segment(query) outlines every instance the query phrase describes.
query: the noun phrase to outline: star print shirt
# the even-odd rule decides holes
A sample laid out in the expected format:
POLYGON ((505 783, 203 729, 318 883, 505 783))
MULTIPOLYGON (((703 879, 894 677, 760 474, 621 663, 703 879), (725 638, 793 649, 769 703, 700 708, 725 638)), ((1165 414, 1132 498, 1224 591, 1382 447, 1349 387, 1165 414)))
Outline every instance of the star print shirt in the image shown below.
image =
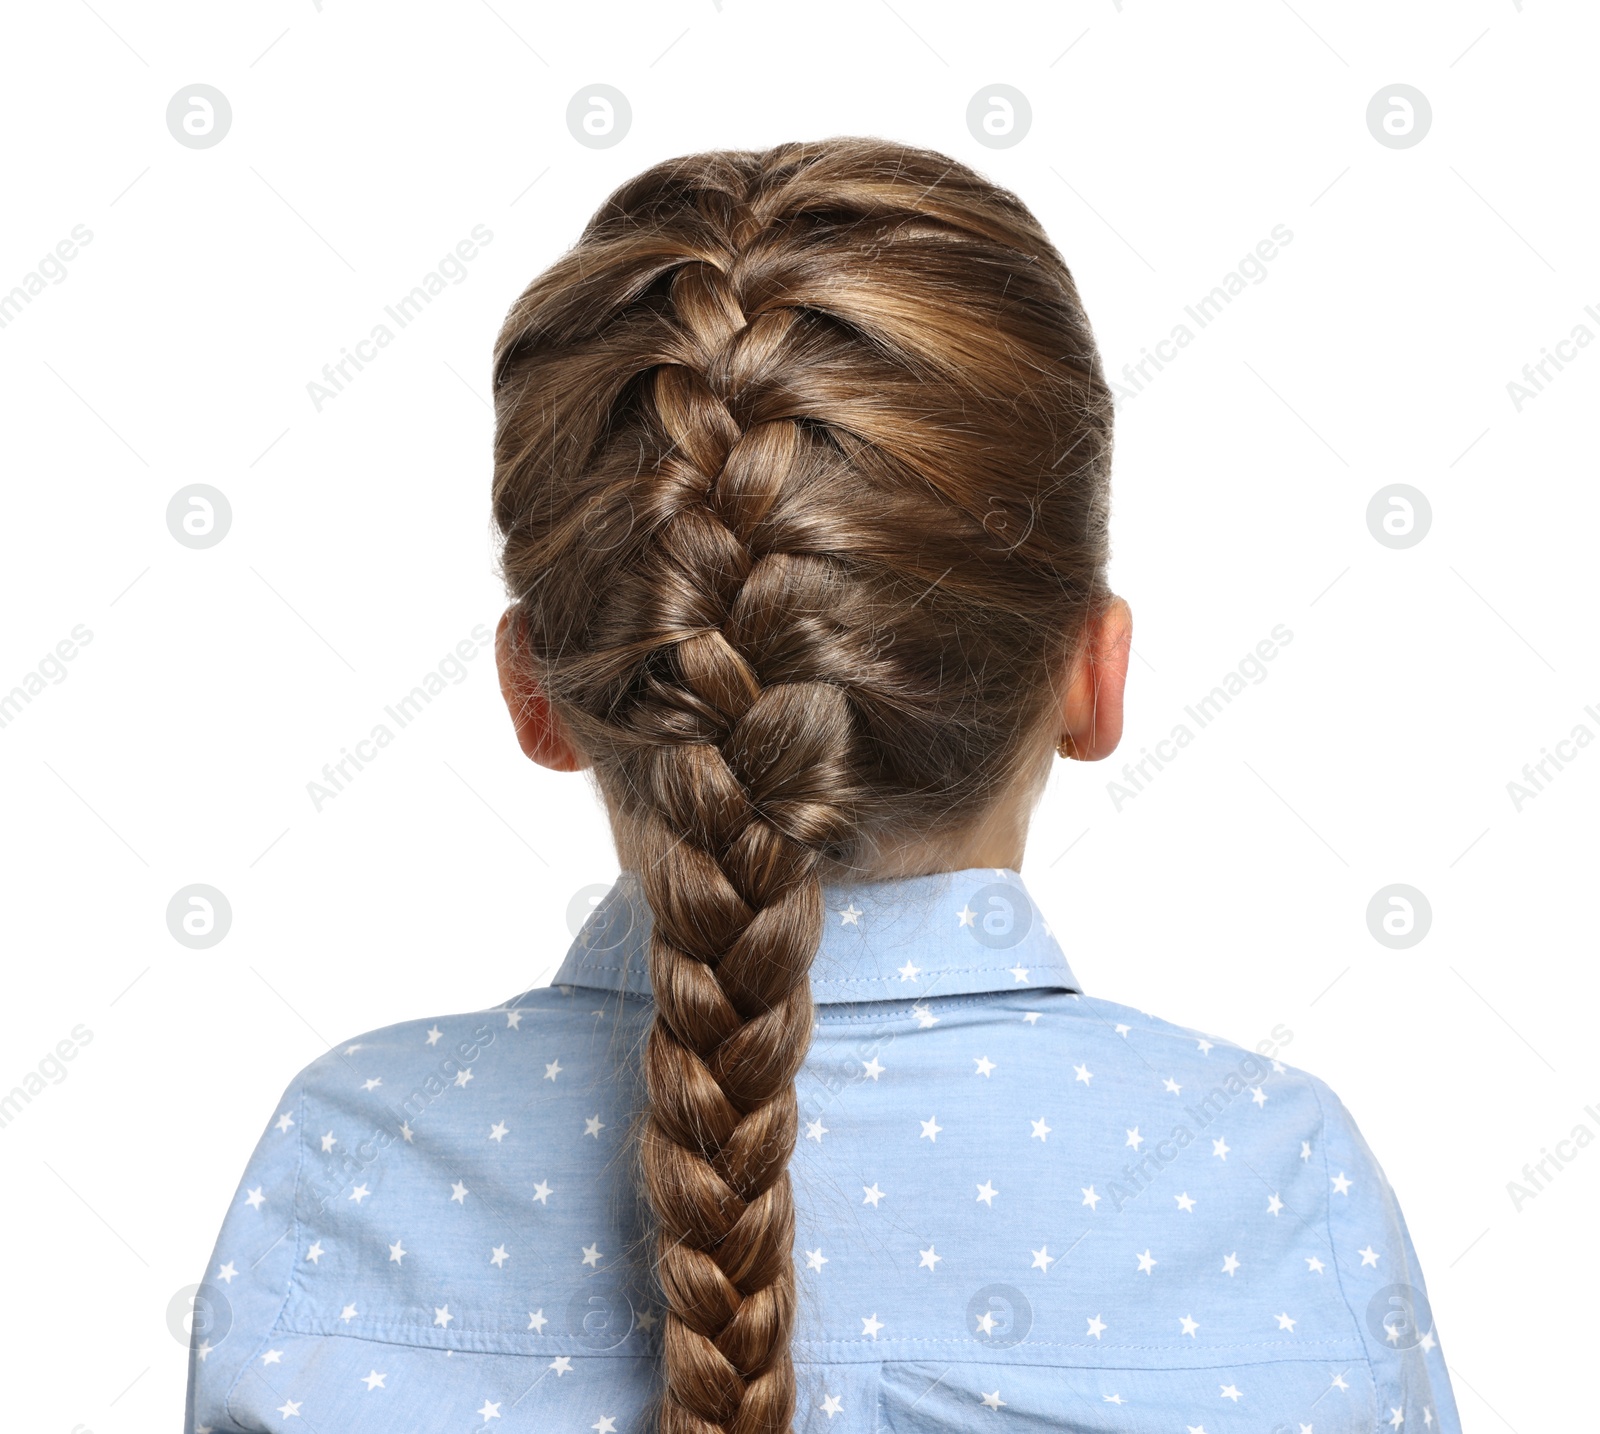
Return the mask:
MULTIPOLYGON (((984 869, 827 889, 827 925, 813 971, 816 1035, 798 1084, 802 1126, 791 1169, 796 1201, 798 1430, 836 1434, 1014 1431, 1366 1434, 1460 1429, 1422 1277, 1394 1194, 1343 1106, 1325 1085, 1274 1058, 1084 994, 1017 873, 984 869)), ((195 1304, 187 1433, 526 1430, 621 1434, 650 1425, 662 1320, 627 1143, 642 1091, 636 1062, 651 1009, 645 957, 651 913, 626 872, 581 930, 554 982, 494 1009, 400 1024, 340 1045, 302 1071, 271 1115, 228 1213, 195 1304)))

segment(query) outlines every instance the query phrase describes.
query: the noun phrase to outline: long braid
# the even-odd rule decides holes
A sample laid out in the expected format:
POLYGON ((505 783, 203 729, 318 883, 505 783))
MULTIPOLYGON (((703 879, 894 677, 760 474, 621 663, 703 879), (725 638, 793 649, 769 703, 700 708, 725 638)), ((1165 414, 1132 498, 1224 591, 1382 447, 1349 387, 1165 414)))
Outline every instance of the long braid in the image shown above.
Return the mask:
POLYGON ((811 965, 821 936, 823 868, 869 862, 872 841, 976 810, 1025 760, 1065 645, 1104 586, 1104 475, 1111 406, 1069 275, 1020 203, 943 157, 872 141, 839 141, 754 154, 710 154, 656 167, 614 194, 572 252, 532 285, 509 317, 497 354, 496 514, 536 673, 595 770, 633 853, 654 918, 649 960, 655 1007, 643 1061, 650 1104, 639 1149, 664 1298, 662 1434, 780 1434, 794 1419, 795 1203, 787 1170, 797 1136, 796 1078, 812 1039, 811 965))
POLYGON ((770 682, 762 671, 761 624, 750 621, 743 594, 783 586, 785 556, 751 551, 750 541, 790 472, 800 437, 793 421, 780 418, 742 428, 712 385, 759 388, 758 355, 778 351, 794 313, 769 309, 752 325, 722 273, 703 263, 681 267, 672 279, 671 304, 703 358, 700 366, 663 365, 655 370, 653 406, 674 452, 706 481, 704 499, 681 508, 656 539, 676 568, 678 610, 658 617, 685 634, 671 649, 684 711, 700 730, 650 750, 641 793, 658 824, 646 847, 660 853, 642 875, 655 917, 649 961, 656 1008, 644 1061, 651 1106, 641 1151, 646 1188, 658 1224, 657 1271, 666 1298, 664 1434, 786 1430, 795 1409, 795 1381, 788 1344, 794 1316, 793 1199, 787 1168, 797 1135, 795 1078, 810 1043, 813 1015, 808 973, 822 930, 818 858, 849 835, 855 722, 844 690, 826 683, 770 682))

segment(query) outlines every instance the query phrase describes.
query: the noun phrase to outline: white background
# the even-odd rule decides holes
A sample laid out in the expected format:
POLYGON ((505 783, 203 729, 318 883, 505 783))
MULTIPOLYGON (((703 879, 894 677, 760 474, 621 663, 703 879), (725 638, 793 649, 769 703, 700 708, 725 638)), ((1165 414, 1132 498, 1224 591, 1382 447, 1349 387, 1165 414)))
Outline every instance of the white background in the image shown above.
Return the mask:
POLYGON ((1294 239, 1180 358, 1119 410, 1114 579, 1137 615, 1125 756, 1153 743, 1278 623, 1294 638, 1249 690, 1119 812, 1102 769, 1060 763, 1023 868, 1087 989, 1251 1045, 1281 1023, 1294 1033, 1285 1058, 1326 1078, 1352 1108, 1404 1203, 1468 1429, 1555 1430, 1586 1414, 1600 1150, 1584 1150, 1517 1211, 1506 1184, 1580 1122, 1600 1134, 1592 898, 1599 743, 1516 809, 1506 784, 1600 705, 1593 618, 1597 345, 1517 410, 1506 385, 1600 305, 1594 190, 1596 11, 1580 3, 1078 0, 1058 4, 711 0, 629 5, 266 3, 246 7, 102 0, 8 10, 0 114, 7 145, 0 292, 82 223, 94 238, 0 334, 5 476, 0 693, 83 623, 93 639, 0 734, 8 997, 0 1009, 0 1093, 82 1023, 93 1040, 0 1134, 7 1426, 43 1434, 177 1429, 185 1369, 166 1306, 202 1269, 243 1162, 293 1074, 329 1044, 399 1019, 490 1005, 549 977, 568 943, 568 903, 616 866, 586 782, 533 769, 517 752, 486 654, 320 812, 306 785, 500 605, 488 535, 490 345, 506 307, 616 185, 661 157, 863 132, 942 149, 1017 191, 1073 266, 1113 374, 1162 336, 1278 223, 1294 239), (478 223, 494 236, 455 285, 319 413, 305 388, 478 223), (234 514, 224 542, 197 552, 168 535, 168 499, 196 481, 224 491, 234 514), (1367 900, 1393 881, 1423 890, 1434 916, 1421 944, 1392 951, 1368 934, 1367 900), (224 891, 234 916, 220 945, 191 951, 168 934, 168 899, 196 881, 224 891), (199 81, 227 94, 233 127, 215 148, 186 149, 166 129, 168 99, 199 81), (1434 516, 1422 543, 1394 551, 1368 533, 1367 500, 1393 481, 1422 489, 1434 516), (586 149, 566 129, 568 99, 598 81, 629 97, 633 128, 614 148, 586 149), (1386 148, 1366 128, 1368 99, 1398 81, 1429 97, 1433 128, 1414 148, 1386 148), (999 81, 1029 97, 1033 128, 1010 149, 984 148, 965 127, 969 99, 999 81))

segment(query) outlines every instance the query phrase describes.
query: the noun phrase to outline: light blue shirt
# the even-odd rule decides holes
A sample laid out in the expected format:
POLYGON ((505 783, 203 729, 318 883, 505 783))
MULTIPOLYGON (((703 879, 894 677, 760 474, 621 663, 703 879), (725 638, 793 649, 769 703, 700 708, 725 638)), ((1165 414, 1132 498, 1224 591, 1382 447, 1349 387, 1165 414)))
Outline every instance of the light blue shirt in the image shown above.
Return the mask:
MULTIPOLYGON (((1225 1434, 1458 1434, 1459 1422, 1417 1261, 1393 1192, 1340 1101, 1319 1081, 1264 1055, 1080 993, 1065 957, 1015 871, 970 871, 826 889, 827 924, 812 976, 818 1023, 799 1085, 802 1129, 791 1167, 797 1207, 797 1429, 841 1434, 1072 1430, 1225 1434)), ((627 1138, 639 1098, 637 1055, 651 1007, 645 957, 650 918, 635 877, 625 873, 580 932, 554 982, 488 1011, 413 1021, 363 1036, 324 1055, 296 1077, 267 1124, 226 1218, 196 1303, 187 1432, 284 1430, 320 1434, 468 1431, 619 1434, 648 1428, 661 1324, 627 1138)))

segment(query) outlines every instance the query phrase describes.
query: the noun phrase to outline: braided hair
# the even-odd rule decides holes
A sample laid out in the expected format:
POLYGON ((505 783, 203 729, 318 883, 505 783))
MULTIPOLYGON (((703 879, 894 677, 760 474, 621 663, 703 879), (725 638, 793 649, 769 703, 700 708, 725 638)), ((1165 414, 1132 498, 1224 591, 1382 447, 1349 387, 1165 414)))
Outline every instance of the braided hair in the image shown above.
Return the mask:
POLYGON ((796 1080, 814 1028, 808 972, 822 933, 824 875, 868 871, 885 844, 973 823, 1035 756, 1074 642, 1104 600, 1111 401, 1089 325, 1064 262, 1021 200, 944 155, 874 139, 845 138, 685 157, 656 165, 616 190, 564 256, 531 283, 511 310, 495 349, 495 506, 518 655, 587 759, 636 860, 654 921, 648 963, 655 1004, 643 1059, 648 1108, 637 1150, 664 1304, 662 1434, 777 1434, 794 1418, 794 1203, 787 1167, 797 1136, 796 1080))

